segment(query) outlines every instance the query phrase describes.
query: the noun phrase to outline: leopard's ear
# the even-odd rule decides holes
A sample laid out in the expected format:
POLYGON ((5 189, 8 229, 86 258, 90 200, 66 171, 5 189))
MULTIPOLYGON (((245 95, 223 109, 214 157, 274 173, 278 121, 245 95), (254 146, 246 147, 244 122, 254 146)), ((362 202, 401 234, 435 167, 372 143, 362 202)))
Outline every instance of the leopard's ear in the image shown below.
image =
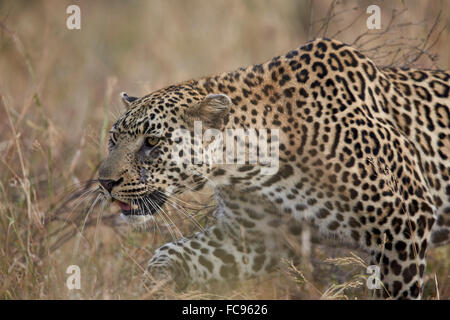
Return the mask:
POLYGON ((185 119, 189 126, 193 125, 194 121, 201 121, 205 127, 215 128, 220 129, 223 123, 223 119, 228 113, 230 109, 232 104, 231 100, 227 95, 223 94, 209 94, 201 101, 192 106, 188 107, 185 112, 185 119))
POLYGON ((125 106, 127 110, 128 110, 132 102, 138 99, 138 98, 130 96, 125 92, 121 92, 120 95, 125 106))

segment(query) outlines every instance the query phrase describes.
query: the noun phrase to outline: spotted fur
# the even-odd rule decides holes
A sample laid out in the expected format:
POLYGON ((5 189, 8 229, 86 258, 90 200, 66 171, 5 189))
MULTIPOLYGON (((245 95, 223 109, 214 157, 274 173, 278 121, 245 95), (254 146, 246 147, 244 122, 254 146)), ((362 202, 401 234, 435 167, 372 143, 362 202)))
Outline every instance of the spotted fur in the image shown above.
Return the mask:
MULTIPOLYGON (((318 39, 265 63, 168 87, 138 99, 129 101, 129 110, 113 125, 110 144, 110 154, 100 168, 99 177, 115 199, 125 203, 136 203, 139 208, 125 213, 129 220, 153 219, 171 196, 192 188, 199 188, 208 181, 213 183, 218 206, 215 225, 188 238, 165 244, 156 251, 148 266, 149 274, 156 277, 163 274, 182 286, 191 283, 202 283, 214 280, 242 279, 272 271, 283 257, 293 257, 293 253, 284 240, 288 234, 299 242, 301 229, 305 223, 313 227, 317 237, 357 247, 370 253, 373 264, 381 266, 381 278, 385 287, 377 292, 385 297, 400 298, 420 298, 428 248, 448 243, 450 223, 450 100, 449 96, 450 74, 444 71, 378 67, 369 59, 353 48, 334 40, 318 39), (201 120, 207 128, 279 129, 279 169, 277 174, 269 176, 261 174, 262 165, 174 165, 169 151, 174 147, 172 132, 179 127, 191 130, 194 120, 201 120), (159 138, 158 146, 148 146, 145 141, 148 136, 159 138)), ((244 139, 237 137, 237 143, 245 143, 244 139)))

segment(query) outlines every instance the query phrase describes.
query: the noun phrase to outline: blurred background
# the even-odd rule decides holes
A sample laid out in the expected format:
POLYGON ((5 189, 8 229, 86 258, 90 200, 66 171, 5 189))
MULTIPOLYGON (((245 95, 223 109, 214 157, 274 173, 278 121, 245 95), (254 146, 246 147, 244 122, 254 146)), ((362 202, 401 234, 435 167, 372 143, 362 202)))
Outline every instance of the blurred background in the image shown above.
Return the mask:
MULTIPOLYGON (((155 248, 171 238, 166 232, 137 232, 122 224, 114 207, 86 214, 92 199, 80 199, 87 180, 94 179, 99 163, 106 153, 107 132, 122 111, 118 92, 127 91, 130 95, 141 96, 171 84, 262 62, 321 36, 339 39, 359 48, 379 65, 411 66, 450 69, 450 30, 449 17, 450 1, 312 1, 276 0, 104 1, 19 1, 5 0, 0 3, 0 299, 108 299, 153 298, 153 289, 139 289, 142 271, 155 248), (66 8, 73 3, 81 8, 81 30, 68 30, 66 8), (381 8, 381 30, 368 30, 366 8, 374 3, 381 8), (81 267, 81 290, 68 290, 66 268, 73 264, 81 267)), ((287 261, 281 271, 265 279, 251 280, 225 293, 206 293, 196 290, 181 294, 166 292, 167 298, 186 298, 347 299, 366 299, 360 262, 348 251, 312 247, 302 266, 291 266, 287 261)), ((450 254, 447 247, 430 251, 425 290, 425 299, 450 299, 450 254)), ((202 223, 207 223, 209 202, 204 196, 201 213, 195 212, 202 223)), ((180 228, 188 235, 194 228, 185 221, 180 221, 180 228)))

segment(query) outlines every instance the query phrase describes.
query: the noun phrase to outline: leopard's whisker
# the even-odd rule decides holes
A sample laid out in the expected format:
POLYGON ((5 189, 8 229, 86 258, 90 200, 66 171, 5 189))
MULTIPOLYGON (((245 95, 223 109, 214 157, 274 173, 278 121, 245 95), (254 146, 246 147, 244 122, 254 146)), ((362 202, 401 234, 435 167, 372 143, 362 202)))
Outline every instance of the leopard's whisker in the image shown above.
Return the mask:
POLYGON ((101 194, 99 194, 95 199, 93 202, 90 206, 88 211, 86 215, 80 232, 81 234, 83 233, 88 219, 91 213, 98 202, 101 198, 101 194))
POLYGON ((170 223, 174 226, 175 232, 178 231, 178 232, 181 236, 181 238, 184 238, 184 236, 181 231, 178 227, 172 220, 170 217, 164 210, 156 201, 155 204, 159 209, 161 213, 162 212, 170 223))
MULTIPOLYGON (((150 211, 154 211, 154 212, 158 211, 157 209, 151 200, 146 198, 141 199, 144 201, 145 205, 149 210, 150 211)), ((159 225, 157 225, 158 228, 162 237, 163 237, 163 235, 160 229, 159 230, 159 225)), ((158 219, 154 218, 155 221, 158 219)))
POLYGON ((175 209, 175 212, 180 213, 186 218, 190 220, 199 230, 203 232, 204 230, 204 229, 199 222, 188 213, 183 207, 176 203, 171 202, 171 200, 170 199, 166 199, 167 203, 175 209))
POLYGON ((81 203, 88 197, 93 194, 98 190, 95 189, 93 190, 87 190, 82 194, 80 195, 74 204, 76 206, 73 208, 73 212, 75 210, 77 206, 81 203))
MULTIPOLYGON (((99 194, 97 196, 90 206, 84 220, 81 228, 78 234, 81 236, 83 235, 86 224, 89 217, 91 213, 97 204, 100 199, 102 199, 101 196, 103 195, 99 194)), ((74 257, 78 254, 80 239, 79 237, 75 243, 75 248, 73 251, 73 255, 74 257)))
MULTIPOLYGON (((187 205, 188 206, 194 206, 195 204, 188 202, 177 197, 176 198, 176 193, 171 193, 167 191, 164 191, 153 188, 149 188, 154 192, 157 192, 165 196, 165 197, 169 198, 169 197, 175 201, 179 201, 179 202, 183 203, 183 206, 187 205)), ((192 208, 188 207, 191 209, 198 209, 201 207, 196 207, 192 208)))
POLYGON ((88 198, 95 194, 96 190, 87 190, 78 198, 74 204, 74 206, 71 211, 66 218, 65 217, 64 223, 68 223, 68 221, 72 215, 81 204, 85 202, 88 198))
MULTIPOLYGON (((181 201, 179 202, 184 202, 180 199, 177 199, 178 198, 168 195, 166 195, 165 192, 156 189, 152 192, 156 192, 160 194, 163 198, 165 202, 166 202, 174 208, 177 212, 177 214, 180 209, 184 211, 185 212, 181 212, 186 218, 190 219, 192 223, 202 231, 205 229, 187 212, 182 204, 177 203, 175 200, 179 200, 181 201), (176 199, 174 200, 171 199, 176 199)), ((157 206, 161 208, 159 205, 157 206)), ((166 215, 168 216, 167 212, 166 215)))
POLYGON ((73 200, 78 198, 80 195, 80 193, 83 193, 87 191, 96 189, 95 185, 93 183, 97 180, 89 180, 85 181, 77 182, 76 183, 69 185, 66 187, 67 189, 64 193, 60 201, 61 202, 65 203, 73 200))
POLYGON ((94 235, 94 239, 97 239, 98 233, 97 233, 102 217, 103 217, 104 209, 107 203, 107 199, 104 197, 103 196, 100 200, 99 209, 96 223, 95 228, 94 235))
MULTIPOLYGON (((159 226, 158 222, 156 218, 152 216, 152 218, 151 220, 153 224, 153 234, 154 236, 152 242, 152 246, 153 246, 155 242, 156 233, 158 229, 158 231, 162 239, 164 239, 163 233, 162 232, 159 226)), ((142 201, 142 206, 144 211, 152 211, 152 209, 155 210, 155 209, 146 198, 142 198, 143 202, 142 201)))
MULTIPOLYGON (((164 223, 168 230, 174 242, 176 242, 177 238, 176 238, 170 225, 165 218, 164 215, 161 214, 160 216, 164 222, 164 223)), ((159 211, 158 210, 156 206, 156 203, 155 203, 150 199, 148 199, 148 200, 151 205, 155 210, 155 211, 159 211)))

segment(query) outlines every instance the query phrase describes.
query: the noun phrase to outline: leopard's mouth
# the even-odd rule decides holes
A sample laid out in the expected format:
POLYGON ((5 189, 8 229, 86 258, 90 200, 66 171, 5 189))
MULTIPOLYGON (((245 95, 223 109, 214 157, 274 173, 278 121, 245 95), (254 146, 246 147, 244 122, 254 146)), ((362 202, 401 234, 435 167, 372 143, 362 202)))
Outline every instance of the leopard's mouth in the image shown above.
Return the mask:
POLYGON ((113 202, 117 203, 121 210, 121 213, 126 216, 139 215, 141 216, 146 215, 153 215, 162 210, 162 207, 166 201, 166 198, 162 194, 155 192, 150 193, 137 199, 130 199, 129 202, 124 202, 115 198, 113 202))

